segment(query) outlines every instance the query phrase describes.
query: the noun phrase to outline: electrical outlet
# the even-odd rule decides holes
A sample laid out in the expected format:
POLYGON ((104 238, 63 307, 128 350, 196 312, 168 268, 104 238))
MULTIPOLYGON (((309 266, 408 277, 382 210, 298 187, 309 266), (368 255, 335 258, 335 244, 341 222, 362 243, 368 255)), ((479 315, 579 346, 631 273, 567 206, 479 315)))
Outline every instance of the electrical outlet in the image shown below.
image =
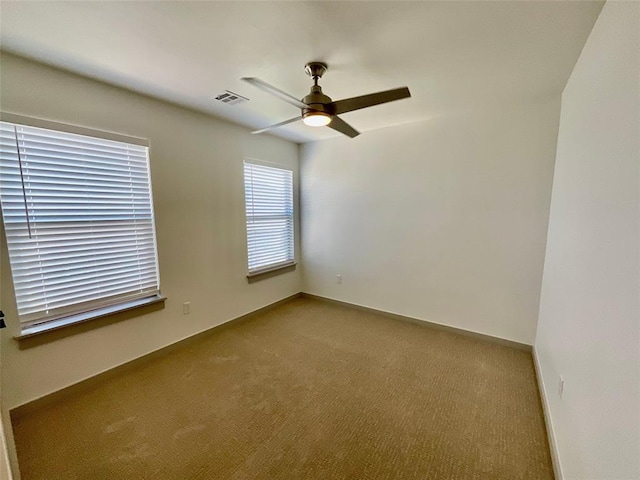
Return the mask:
POLYGON ((562 398, 563 394, 565 381, 564 380, 563 376, 559 376, 558 387, 558 393, 560 398, 562 398))
POLYGON ((185 315, 190 314, 190 302, 184 302, 183 305, 183 314, 185 315))
POLYGON ((341 284, 342 282, 342 276, 343 275, 340 274, 336 275, 336 282, 337 284, 341 284))

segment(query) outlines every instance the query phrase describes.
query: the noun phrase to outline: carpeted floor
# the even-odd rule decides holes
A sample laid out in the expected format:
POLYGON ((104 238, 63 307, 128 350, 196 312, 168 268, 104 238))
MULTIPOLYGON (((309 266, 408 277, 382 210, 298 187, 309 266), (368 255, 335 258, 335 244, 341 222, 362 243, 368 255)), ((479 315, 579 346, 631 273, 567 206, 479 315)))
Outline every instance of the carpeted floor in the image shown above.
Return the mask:
POLYGON ((13 418, 16 443, 23 480, 216 479, 398 479, 479 480, 554 479, 531 355, 523 351, 311 299, 301 297, 242 323, 226 327, 194 344, 130 370, 70 397, 13 418))

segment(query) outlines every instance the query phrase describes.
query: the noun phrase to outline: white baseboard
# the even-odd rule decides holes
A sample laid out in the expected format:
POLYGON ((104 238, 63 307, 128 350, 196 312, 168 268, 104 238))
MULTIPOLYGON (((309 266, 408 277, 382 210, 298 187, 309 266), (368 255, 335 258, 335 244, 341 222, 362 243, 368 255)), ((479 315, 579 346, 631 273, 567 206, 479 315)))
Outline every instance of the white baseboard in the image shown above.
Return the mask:
POLYGON ((382 316, 393 319, 438 329, 440 330, 471 337, 525 351, 532 352, 532 345, 523 343, 508 339, 458 327, 443 324, 427 320, 395 313, 385 310, 381 310, 363 305, 344 301, 333 298, 301 291, 301 296, 346 307, 382 316))
POLYGON ((537 381, 541 397, 543 410, 551 456, 555 479, 558 480, 564 480, 561 463, 558 452, 556 438, 555 436, 547 394, 538 358, 536 346, 534 344, 532 351, 537 381))

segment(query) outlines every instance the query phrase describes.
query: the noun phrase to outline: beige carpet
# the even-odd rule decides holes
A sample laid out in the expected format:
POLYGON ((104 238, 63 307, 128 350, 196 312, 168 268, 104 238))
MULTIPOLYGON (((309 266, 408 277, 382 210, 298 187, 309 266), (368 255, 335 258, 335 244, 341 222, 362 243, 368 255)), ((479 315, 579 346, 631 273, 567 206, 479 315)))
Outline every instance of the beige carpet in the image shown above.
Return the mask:
POLYGON ((12 418, 23 480, 104 479, 434 479, 506 479, 553 479, 552 471, 532 359, 530 353, 302 297, 252 319, 224 329, 187 348, 181 349, 36 411, 12 418))

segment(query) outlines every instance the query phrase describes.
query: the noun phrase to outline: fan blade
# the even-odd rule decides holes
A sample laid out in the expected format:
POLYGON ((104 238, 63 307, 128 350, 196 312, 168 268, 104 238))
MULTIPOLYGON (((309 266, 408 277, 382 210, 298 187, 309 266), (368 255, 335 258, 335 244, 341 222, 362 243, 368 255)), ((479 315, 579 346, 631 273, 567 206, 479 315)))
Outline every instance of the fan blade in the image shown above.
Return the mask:
POLYGON ((408 87, 404 87, 396 89, 389 90, 361 96, 335 101, 330 104, 333 108, 332 112, 336 115, 352 111, 377 105, 385 103, 410 97, 411 95, 408 87))
POLYGON ((340 118, 334 114, 331 121, 327 126, 343 134, 353 138, 361 134, 350 125, 340 118))
POLYGON ((256 131, 250 132, 253 134, 259 134, 272 129, 300 120, 303 117, 299 116, 294 118, 272 125, 256 131))
POLYGON ((279 89, 257 78, 251 77, 244 77, 240 79, 290 104, 299 108, 305 108, 308 106, 302 102, 298 99, 279 89))

